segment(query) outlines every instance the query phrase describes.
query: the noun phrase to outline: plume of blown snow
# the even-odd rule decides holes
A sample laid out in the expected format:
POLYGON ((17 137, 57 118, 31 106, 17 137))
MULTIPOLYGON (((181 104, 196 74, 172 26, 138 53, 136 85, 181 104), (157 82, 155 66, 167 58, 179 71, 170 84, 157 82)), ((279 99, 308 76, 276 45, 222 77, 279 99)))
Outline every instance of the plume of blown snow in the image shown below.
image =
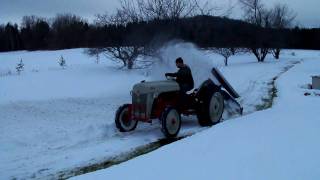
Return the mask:
POLYGON ((185 63, 191 68, 195 83, 195 87, 199 86, 203 81, 212 76, 210 72, 212 68, 217 65, 213 61, 206 53, 205 51, 201 50, 193 44, 189 43, 176 43, 172 42, 161 48, 159 54, 160 58, 153 65, 150 69, 148 73, 150 80, 162 80, 166 77, 163 75, 167 72, 176 72, 177 68, 175 64, 175 60, 179 57, 182 57, 185 63))

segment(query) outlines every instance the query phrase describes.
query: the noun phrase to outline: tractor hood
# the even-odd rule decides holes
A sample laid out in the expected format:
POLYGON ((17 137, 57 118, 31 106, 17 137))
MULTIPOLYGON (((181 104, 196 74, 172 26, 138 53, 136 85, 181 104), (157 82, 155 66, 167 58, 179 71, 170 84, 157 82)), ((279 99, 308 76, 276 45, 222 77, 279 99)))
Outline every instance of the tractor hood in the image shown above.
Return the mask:
POLYGON ((163 92, 167 92, 178 91, 180 90, 179 86, 177 82, 172 80, 168 80, 164 81, 160 81, 144 82, 139 83, 133 86, 133 93, 144 94, 150 94, 148 93, 158 94, 163 92))

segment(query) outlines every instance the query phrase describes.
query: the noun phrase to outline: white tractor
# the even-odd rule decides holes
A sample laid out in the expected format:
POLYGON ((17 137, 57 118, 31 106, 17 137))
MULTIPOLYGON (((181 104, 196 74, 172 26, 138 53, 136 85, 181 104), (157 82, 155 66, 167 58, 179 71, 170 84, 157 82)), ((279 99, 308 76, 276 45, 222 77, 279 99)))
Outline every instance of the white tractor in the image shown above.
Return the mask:
POLYGON ((122 132, 126 132, 134 130, 136 128, 138 121, 150 123, 155 119, 159 119, 162 125, 162 131, 167 138, 171 138, 176 137, 179 132, 181 125, 181 115, 196 115, 201 126, 211 126, 220 122, 224 111, 224 101, 230 101, 237 106, 237 110, 241 115, 243 110, 239 103, 234 99, 239 98, 238 94, 230 85, 216 68, 212 69, 213 78, 207 80, 202 83, 200 87, 184 97, 182 105, 181 102, 181 95, 179 92, 180 88, 177 82, 173 80, 147 82, 143 81, 135 85, 134 86, 132 92, 132 103, 122 105, 117 111, 115 117, 115 123, 118 129, 122 132))

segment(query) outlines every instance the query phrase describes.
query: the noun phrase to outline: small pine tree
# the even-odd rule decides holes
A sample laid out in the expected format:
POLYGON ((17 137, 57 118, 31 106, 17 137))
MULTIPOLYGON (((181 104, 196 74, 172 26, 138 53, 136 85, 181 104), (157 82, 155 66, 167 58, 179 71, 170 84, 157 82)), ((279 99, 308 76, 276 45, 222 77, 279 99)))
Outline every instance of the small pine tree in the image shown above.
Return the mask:
POLYGON ((24 69, 24 64, 22 60, 22 58, 18 64, 17 63, 16 70, 17 72, 20 76, 21 71, 25 70, 24 69))
POLYGON ((66 62, 62 55, 61 56, 58 62, 60 66, 61 66, 64 70, 66 66, 66 62))

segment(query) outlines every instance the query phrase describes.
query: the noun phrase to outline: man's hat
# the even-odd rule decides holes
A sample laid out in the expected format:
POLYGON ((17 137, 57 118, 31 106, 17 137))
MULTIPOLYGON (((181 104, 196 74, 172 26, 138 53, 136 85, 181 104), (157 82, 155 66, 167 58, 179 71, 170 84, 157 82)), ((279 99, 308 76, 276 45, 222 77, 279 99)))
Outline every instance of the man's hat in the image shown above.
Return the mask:
POLYGON ((180 57, 176 59, 176 63, 183 63, 183 59, 180 57))

